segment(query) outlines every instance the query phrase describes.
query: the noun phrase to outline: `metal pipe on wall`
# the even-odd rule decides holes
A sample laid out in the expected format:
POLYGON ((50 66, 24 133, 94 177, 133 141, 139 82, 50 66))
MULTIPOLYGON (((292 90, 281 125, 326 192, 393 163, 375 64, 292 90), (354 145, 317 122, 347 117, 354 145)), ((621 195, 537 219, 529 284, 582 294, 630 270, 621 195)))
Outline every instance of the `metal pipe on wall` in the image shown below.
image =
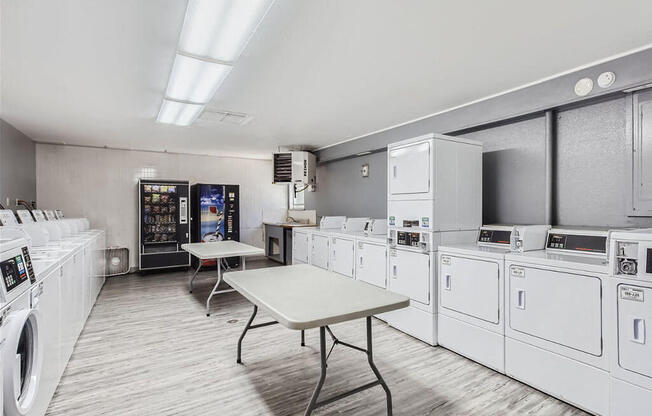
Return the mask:
POLYGON ((556 114, 554 110, 547 110, 545 113, 545 224, 554 225, 556 219, 554 217, 554 208, 556 201, 554 189, 554 184, 556 136, 555 122, 556 114))

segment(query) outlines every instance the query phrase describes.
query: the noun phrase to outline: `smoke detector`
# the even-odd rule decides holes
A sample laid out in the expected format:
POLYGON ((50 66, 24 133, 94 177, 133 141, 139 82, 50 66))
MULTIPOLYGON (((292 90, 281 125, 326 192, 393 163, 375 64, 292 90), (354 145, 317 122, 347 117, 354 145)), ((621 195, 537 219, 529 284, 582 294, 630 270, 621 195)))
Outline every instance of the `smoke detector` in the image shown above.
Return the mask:
POLYGON ((253 117, 249 115, 243 113, 239 113, 228 111, 206 109, 199 118, 199 119, 207 121, 216 122, 227 124, 238 125, 242 126, 245 125, 251 121, 253 117))

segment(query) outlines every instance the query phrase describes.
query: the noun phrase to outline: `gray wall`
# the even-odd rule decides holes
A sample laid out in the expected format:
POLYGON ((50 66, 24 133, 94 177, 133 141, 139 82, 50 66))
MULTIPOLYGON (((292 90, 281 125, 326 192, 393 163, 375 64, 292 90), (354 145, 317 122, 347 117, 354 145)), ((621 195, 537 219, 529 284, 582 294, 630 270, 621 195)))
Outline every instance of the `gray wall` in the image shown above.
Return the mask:
POLYGON ((545 222, 545 141, 545 117, 537 118, 464 134, 463 137, 483 142, 483 223, 502 223, 533 224, 545 222))
POLYGON ((349 159, 346 159, 318 166, 317 171, 317 192, 307 192, 305 196, 305 203, 306 209, 316 209, 318 215, 345 215, 351 217, 362 217, 385 218, 387 214, 387 164, 386 153, 385 151, 349 159), (370 172, 368 177, 362 177, 360 170, 364 163, 369 163, 370 172))
MULTIPOLYGON (((634 227, 652 227, 652 218, 627 217, 627 193, 629 184, 627 158, 627 129, 626 102, 624 94, 607 100, 569 109, 558 111, 556 119, 557 136, 555 178, 555 224, 589 226, 634 227)), ((483 223, 540 223, 544 221, 545 173, 545 117, 538 116, 533 118, 464 133, 460 136, 482 141, 484 145, 483 166, 483 223)), ((372 176, 373 181, 362 181, 359 172, 360 165, 369 157, 358 157, 322 164, 317 173, 318 188, 306 201, 307 208, 316 209, 318 215, 374 216, 386 212, 386 152, 372 154, 371 168, 373 176, 375 164, 382 167, 382 178, 372 176)), ((424 126, 411 126, 418 131, 424 126)))
POLYGON ((35 143, 28 137, 3 120, 0 120, 0 201, 3 205, 7 205, 7 198, 10 199, 10 207, 15 207, 15 199, 21 199, 28 201, 36 201, 36 184, 35 143))

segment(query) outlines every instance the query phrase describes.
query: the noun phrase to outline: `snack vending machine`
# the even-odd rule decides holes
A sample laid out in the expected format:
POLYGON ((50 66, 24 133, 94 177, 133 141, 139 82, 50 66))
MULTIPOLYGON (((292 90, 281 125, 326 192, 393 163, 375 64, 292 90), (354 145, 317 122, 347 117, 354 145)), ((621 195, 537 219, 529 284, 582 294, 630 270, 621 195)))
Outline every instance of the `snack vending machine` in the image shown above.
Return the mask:
POLYGON ((189 209, 189 181, 139 179, 139 270, 146 270, 190 266, 190 255, 181 249, 181 245, 189 242, 189 226, 190 222, 189 209))
MULTIPOLYGON (((239 241, 239 185, 209 184, 193 184, 191 188, 191 234, 192 242, 209 242, 225 240, 239 241)), ((237 267, 239 263, 239 257, 227 258, 229 267, 237 267)), ((202 267, 216 266, 215 260, 203 260, 202 267)), ((197 268, 197 259, 192 258, 193 267, 197 268)))

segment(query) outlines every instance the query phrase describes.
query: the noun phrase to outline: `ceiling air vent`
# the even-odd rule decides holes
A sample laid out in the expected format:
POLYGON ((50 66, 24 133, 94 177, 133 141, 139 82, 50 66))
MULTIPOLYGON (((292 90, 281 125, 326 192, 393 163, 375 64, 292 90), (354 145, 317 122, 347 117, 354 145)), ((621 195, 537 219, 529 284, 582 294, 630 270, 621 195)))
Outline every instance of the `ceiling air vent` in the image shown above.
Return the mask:
POLYGON ((227 111, 214 110, 206 109, 199 118, 202 120, 227 124, 238 125, 242 126, 250 122, 253 117, 249 115, 242 113, 238 113, 227 111))

